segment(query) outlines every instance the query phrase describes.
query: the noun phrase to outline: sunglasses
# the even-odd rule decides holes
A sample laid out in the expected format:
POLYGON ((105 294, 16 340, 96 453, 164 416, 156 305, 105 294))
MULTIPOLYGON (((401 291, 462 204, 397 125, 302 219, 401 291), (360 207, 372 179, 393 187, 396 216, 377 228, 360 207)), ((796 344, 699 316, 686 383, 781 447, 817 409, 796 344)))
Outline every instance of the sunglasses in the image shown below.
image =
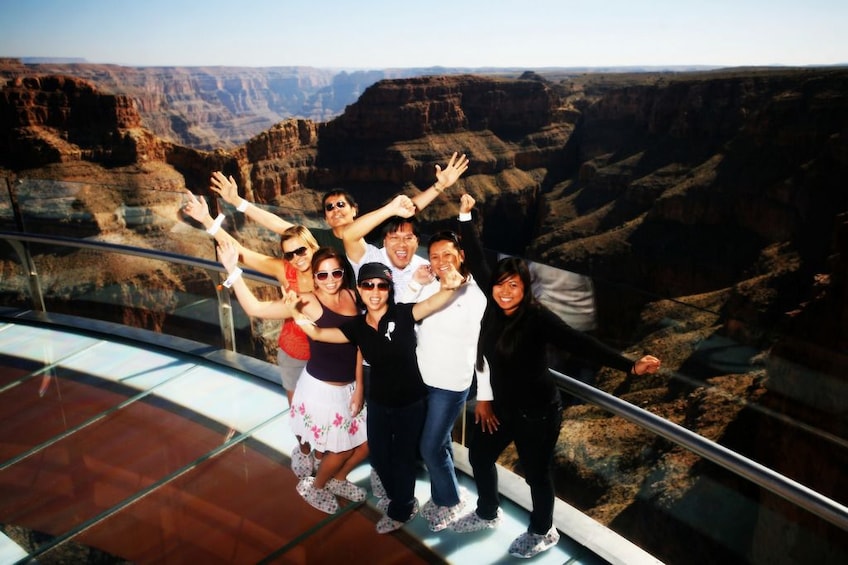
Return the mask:
POLYGON ((347 203, 343 200, 339 200, 334 203, 329 203, 325 204, 325 208, 326 212, 331 212, 334 208, 343 209, 347 207, 347 203))
POLYGON ((388 291, 390 288, 390 284, 387 282, 382 282, 376 283, 369 281, 365 281, 361 283, 360 282, 359 287, 366 290, 372 290, 375 288, 382 291, 388 291))
POLYGON ((320 281, 326 281, 331 275, 334 280, 341 279, 344 273, 343 269, 336 269, 331 271, 319 271, 314 273, 315 278, 320 281))
POLYGON ((283 252, 283 259, 290 261, 296 255, 300 257, 304 256, 307 251, 307 247, 303 246, 291 251, 283 252))

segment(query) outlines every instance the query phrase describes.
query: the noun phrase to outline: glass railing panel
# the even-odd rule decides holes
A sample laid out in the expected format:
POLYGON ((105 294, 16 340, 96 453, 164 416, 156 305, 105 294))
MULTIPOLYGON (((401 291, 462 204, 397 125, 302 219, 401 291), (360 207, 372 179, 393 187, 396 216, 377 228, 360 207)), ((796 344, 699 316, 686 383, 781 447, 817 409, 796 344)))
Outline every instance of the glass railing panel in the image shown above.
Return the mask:
POLYGON ((21 262, 21 258, 11 242, 0 238, 0 306, 29 309, 33 307, 33 299, 29 285, 29 275, 26 268, 21 262))
MULTIPOLYGON (((728 471, 662 439, 646 437, 640 456, 652 464, 643 469, 627 468, 626 457, 598 456, 592 464, 585 461, 592 449, 584 445, 583 470, 596 486, 591 491, 564 479, 558 486, 558 495, 666 563, 833 563, 844 563, 848 555, 846 537, 841 529, 728 471)), ((623 443, 611 433, 606 433, 614 447, 621 447, 623 443)), ((602 419, 619 429, 612 417, 602 419)))

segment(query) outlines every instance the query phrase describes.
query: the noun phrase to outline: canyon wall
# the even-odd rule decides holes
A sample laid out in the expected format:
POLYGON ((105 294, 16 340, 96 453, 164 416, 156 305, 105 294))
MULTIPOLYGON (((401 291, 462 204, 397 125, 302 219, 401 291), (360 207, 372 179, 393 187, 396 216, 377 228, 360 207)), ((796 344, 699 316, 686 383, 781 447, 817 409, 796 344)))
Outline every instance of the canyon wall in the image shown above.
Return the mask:
MULTIPOLYGON (((846 313, 846 219, 848 194, 841 186, 848 170, 848 72, 844 69, 748 69, 705 73, 553 77, 530 73, 514 79, 476 75, 432 76, 377 81, 337 117, 327 121, 296 118, 279 121, 240 144, 206 151, 160 138, 144 125, 135 97, 100 92, 95 82, 64 76, 29 76, 10 79, 0 94, 0 165, 9 178, 41 177, 146 187, 186 188, 209 197, 208 177, 216 169, 232 174, 248 199, 266 204, 315 203, 323 191, 340 186, 351 191, 367 211, 399 191, 412 194, 432 184, 435 164, 444 164, 452 151, 466 152, 472 163, 458 186, 421 213, 426 230, 451 225, 462 190, 475 196, 479 221, 487 246, 590 275, 596 283, 600 335, 626 351, 649 351, 663 357, 666 374, 635 381, 601 370, 596 385, 810 484, 823 493, 845 501, 840 477, 846 465, 845 454, 822 441, 765 417, 757 406, 789 415, 804 426, 845 438, 846 313), (717 362, 705 345, 717 342, 760 353, 741 371, 717 362)), ((760 513, 717 522, 697 514, 717 488, 740 480, 717 471, 706 471, 689 455, 589 406, 576 405, 565 412, 575 420, 563 428, 557 460, 560 493, 603 522, 614 525, 674 563, 698 555, 731 557, 722 547, 741 530, 752 540, 749 555, 779 563, 786 558, 768 553, 782 532, 760 513), (717 538, 682 555, 669 554, 661 536, 686 534, 686 521, 708 521, 717 538), (596 455, 612 446, 618 455, 615 481, 594 471, 596 455)), ((808 518, 770 494, 750 495, 804 523, 808 518)), ((833 530, 820 528, 833 547, 845 549, 833 530)), ((817 552, 812 542, 798 551, 817 552)))

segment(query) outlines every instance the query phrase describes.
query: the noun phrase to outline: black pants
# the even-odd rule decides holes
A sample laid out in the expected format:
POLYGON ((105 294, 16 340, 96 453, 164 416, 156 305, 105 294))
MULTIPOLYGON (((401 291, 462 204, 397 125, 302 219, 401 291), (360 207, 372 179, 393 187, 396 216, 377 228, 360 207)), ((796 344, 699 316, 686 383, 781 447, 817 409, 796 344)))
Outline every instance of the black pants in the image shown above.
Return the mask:
POLYGON ((414 491, 418 466, 419 446, 425 416, 426 406, 425 400, 421 399, 407 406, 401 407, 386 407, 369 401, 366 419, 371 464, 380 478, 390 502, 387 515, 397 521, 404 522, 408 520, 414 506, 414 491))
POLYGON ((551 468, 554 452, 562 422, 561 403, 557 401, 533 413, 504 409, 495 404, 495 413, 500 421, 500 428, 493 434, 485 433, 477 426, 469 447, 469 457, 478 493, 477 514, 484 519, 495 519, 500 502, 496 466, 497 459, 510 442, 514 440, 526 482, 531 489, 532 507, 528 532, 540 534, 546 534, 552 525, 555 492, 551 468))

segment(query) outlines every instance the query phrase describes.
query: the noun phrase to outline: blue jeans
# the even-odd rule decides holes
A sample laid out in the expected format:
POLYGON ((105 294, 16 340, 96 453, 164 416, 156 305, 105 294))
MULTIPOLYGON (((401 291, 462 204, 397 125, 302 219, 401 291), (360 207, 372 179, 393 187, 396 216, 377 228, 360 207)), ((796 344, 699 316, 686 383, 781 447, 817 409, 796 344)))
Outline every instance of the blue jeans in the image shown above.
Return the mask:
POLYGON ((452 445, 452 429, 468 395, 468 389, 458 392, 428 386, 427 411, 420 446, 421 455, 426 465, 430 477, 432 502, 440 506, 453 506, 459 503, 459 487, 454 467, 452 445))
POLYGON ((392 519, 403 522, 408 520, 413 508, 418 456, 417 448, 420 441, 425 412, 425 400, 421 399, 409 405, 401 407, 387 407, 369 401, 366 422, 371 464, 379 476, 390 501, 387 514, 392 519))

